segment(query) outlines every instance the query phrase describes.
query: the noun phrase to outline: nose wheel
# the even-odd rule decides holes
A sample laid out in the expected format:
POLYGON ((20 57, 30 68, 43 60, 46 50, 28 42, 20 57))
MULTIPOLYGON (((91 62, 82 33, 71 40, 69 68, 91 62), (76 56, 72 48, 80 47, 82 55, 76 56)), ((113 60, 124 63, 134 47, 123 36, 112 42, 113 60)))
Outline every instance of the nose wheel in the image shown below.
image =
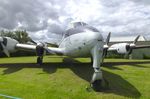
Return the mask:
POLYGON ((100 91, 102 88, 102 80, 95 80, 95 81, 91 83, 91 87, 96 91, 100 91))
POLYGON ((43 57, 38 56, 37 59, 37 64, 42 65, 43 61, 43 57))
POLYGON ((100 91, 101 91, 109 89, 109 84, 107 80, 103 79, 102 80, 100 79, 101 80, 96 80, 90 84, 91 88, 95 89, 94 90, 99 92, 100 91))

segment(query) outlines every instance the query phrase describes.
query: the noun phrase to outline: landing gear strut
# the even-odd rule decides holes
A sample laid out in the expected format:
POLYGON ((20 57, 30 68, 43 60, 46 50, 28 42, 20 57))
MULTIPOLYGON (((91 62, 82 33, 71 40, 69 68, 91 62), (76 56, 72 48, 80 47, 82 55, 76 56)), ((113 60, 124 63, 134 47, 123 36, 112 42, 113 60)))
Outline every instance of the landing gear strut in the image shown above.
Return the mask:
POLYGON ((104 89, 105 89, 106 85, 106 81, 103 79, 102 72, 100 67, 103 59, 102 60, 103 56, 102 58, 103 51, 103 44, 101 47, 101 44, 99 44, 95 45, 95 46, 91 51, 93 62, 94 73, 91 81, 91 87, 96 91, 100 91, 104 89), (102 48, 102 49, 98 49, 101 48, 102 48))
POLYGON ((39 56, 37 58, 37 64, 42 65, 43 61, 43 57, 39 56))

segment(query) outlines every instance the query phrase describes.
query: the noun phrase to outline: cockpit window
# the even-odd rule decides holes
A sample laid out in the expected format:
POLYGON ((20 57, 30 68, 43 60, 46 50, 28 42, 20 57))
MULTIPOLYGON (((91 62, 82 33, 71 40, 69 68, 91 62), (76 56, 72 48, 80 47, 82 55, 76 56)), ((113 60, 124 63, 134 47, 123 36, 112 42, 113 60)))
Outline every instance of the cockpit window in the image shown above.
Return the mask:
POLYGON ((83 32, 84 32, 86 31, 82 28, 70 28, 72 29, 68 29, 65 34, 65 37, 67 37, 71 35, 83 32))
POLYGON ((69 24, 68 29, 72 28, 76 28, 82 26, 84 26, 89 25, 83 22, 73 22, 75 23, 70 23, 70 26, 69 24))
MULTIPOLYGON (((67 37, 71 35, 84 32, 88 30, 89 31, 95 32, 99 32, 97 29, 91 26, 90 26, 87 24, 83 22, 74 22, 76 23, 72 23, 72 27, 66 31, 64 37, 67 37)), ((87 31, 87 33, 88 33, 88 32, 87 31)))
POLYGON ((71 25, 73 25, 73 29, 74 28, 81 26, 86 26, 87 24, 83 22, 76 22, 71 25))

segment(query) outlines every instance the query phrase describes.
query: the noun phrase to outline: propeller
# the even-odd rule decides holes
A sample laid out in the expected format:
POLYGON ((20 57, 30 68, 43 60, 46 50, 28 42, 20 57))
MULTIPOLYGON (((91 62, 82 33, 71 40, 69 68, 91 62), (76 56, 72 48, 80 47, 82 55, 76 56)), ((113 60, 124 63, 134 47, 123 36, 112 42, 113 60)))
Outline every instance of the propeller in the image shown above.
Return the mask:
POLYGON ((6 47, 7 43, 7 38, 5 38, 1 37, 0 46, 0 50, 5 53, 5 56, 6 54, 9 58, 10 56, 9 52, 6 47))
POLYGON ((126 48, 128 52, 127 55, 129 55, 133 52, 132 51, 136 46, 136 44, 140 36, 141 35, 138 35, 133 42, 134 43, 128 44, 127 43, 126 48))
POLYGON ((111 32, 110 31, 106 39, 106 44, 104 45, 103 54, 103 58, 107 55, 107 51, 109 47, 108 45, 110 41, 111 32))
POLYGON ((30 39, 30 42, 37 45, 37 44, 34 40, 30 39))
POLYGON ((9 52, 6 47, 2 42, 1 44, 3 48, 3 51, 9 58, 10 56, 9 52))

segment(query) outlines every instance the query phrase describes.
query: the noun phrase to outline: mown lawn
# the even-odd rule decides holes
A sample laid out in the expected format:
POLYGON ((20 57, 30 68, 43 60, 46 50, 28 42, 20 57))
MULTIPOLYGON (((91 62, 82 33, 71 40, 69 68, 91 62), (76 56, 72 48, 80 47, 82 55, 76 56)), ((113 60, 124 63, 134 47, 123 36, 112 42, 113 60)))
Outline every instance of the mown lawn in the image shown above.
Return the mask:
POLYGON ((90 63, 90 59, 86 58, 79 58, 74 60, 66 57, 52 56, 47 56, 43 59, 45 63, 41 66, 35 64, 36 57, 22 57, 0 58, 0 99, 16 99, 16 97, 23 99, 125 99, 132 98, 139 99, 137 98, 144 99, 150 99, 150 60, 136 60, 114 59, 106 59, 104 64, 102 68, 104 77, 109 83, 109 89, 104 90, 101 92, 95 92, 90 88, 87 92, 86 88, 89 87, 89 83, 93 73, 92 67, 90 63), (8 97, 5 95, 12 96, 14 97, 8 97))

